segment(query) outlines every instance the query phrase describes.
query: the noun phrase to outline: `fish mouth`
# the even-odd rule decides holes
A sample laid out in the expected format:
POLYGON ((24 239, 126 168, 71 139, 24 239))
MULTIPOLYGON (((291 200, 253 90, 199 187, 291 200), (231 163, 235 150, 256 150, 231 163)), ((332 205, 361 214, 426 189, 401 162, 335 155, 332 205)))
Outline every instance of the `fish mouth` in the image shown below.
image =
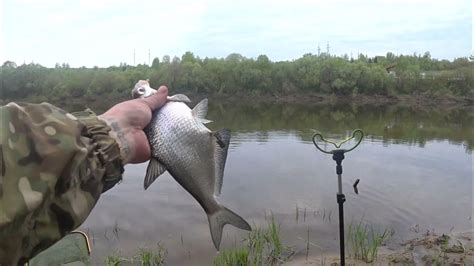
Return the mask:
POLYGON ((149 87, 146 92, 144 96, 144 97, 148 97, 156 93, 158 91, 154 89, 150 87, 149 87))
POLYGON ((151 96, 157 92, 158 91, 150 87, 140 87, 132 90, 132 97, 135 98, 146 98, 150 96, 151 96))
POLYGON ((139 90, 133 89, 132 92, 132 98, 134 99, 142 97, 142 94, 137 91, 139 90))

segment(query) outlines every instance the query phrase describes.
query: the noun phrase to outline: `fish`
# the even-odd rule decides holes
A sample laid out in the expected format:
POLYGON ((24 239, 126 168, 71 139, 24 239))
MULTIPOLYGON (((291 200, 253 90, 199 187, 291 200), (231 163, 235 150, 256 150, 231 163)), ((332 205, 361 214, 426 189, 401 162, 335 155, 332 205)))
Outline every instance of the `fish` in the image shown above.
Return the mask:
MULTIPOLYGON (((229 224, 241 229, 251 231, 250 225, 240 216, 216 201, 222 189, 224 171, 231 135, 229 129, 222 129, 214 132, 208 129, 205 124, 213 122, 205 118, 208 110, 208 99, 203 99, 191 110, 186 103, 190 102, 189 98, 182 94, 169 96, 167 103, 159 109, 153 112, 151 122, 144 130, 149 142, 151 150, 151 158, 147 167, 144 183, 145 190, 161 175, 166 171, 188 192, 194 197, 207 214, 211 237, 216 250, 219 250, 224 225, 229 224)), ((140 80, 132 91, 133 98, 144 98, 152 95, 157 91, 150 87, 148 80, 140 80)))

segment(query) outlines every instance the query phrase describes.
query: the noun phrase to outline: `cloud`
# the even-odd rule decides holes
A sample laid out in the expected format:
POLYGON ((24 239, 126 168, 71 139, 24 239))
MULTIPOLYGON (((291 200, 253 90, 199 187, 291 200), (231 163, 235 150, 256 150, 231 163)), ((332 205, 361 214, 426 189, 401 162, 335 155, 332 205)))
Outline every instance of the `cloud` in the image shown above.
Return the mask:
POLYGON ((388 1, 364 0, 357 1, 265 0, 219 1, 215 0, 197 1, 184 0, 174 1, 87 0, 73 1, 47 0, 42 1, 24 0, 16 1, 4 0, 2 44, 4 52, 0 56, 0 60, 10 59, 21 63, 33 61, 52 67, 56 62, 68 62, 73 66, 106 66, 123 62, 133 63, 133 49, 137 62, 148 62, 148 49, 151 49, 152 56, 179 55, 189 50, 202 57, 223 57, 235 51, 251 58, 266 53, 274 60, 292 59, 309 52, 315 52, 319 43, 323 49, 328 41, 334 54, 353 53, 384 54, 389 50, 399 54, 430 50, 433 56, 451 58, 468 54, 472 49, 472 25, 472 7, 470 1, 461 0, 443 1, 408 0, 388 1))

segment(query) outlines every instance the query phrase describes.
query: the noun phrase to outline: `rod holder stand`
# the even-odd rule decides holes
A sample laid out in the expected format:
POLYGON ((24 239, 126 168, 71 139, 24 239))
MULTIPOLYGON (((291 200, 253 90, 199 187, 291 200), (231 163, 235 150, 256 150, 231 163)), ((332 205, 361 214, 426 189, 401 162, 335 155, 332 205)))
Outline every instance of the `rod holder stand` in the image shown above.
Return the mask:
POLYGON ((364 131, 357 129, 353 131, 351 136, 337 143, 326 139, 319 133, 314 134, 312 139, 314 144, 317 149, 324 153, 328 154, 332 154, 332 158, 336 163, 336 172, 338 179, 338 188, 337 199, 339 214, 339 224, 340 246, 340 261, 342 266, 345 266, 345 250, 344 223, 344 214, 343 205, 346 200, 345 196, 342 190, 342 172, 343 174, 342 162, 345 158, 344 154, 353 150, 360 144, 364 136, 364 131), (345 143, 353 139, 357 141, 350 149, 341 149, 340 147, 345 143), (337 149, 329 150, 324 149, 319 145, 317 144, 318 140, 326 144, 331 144, 337 149))

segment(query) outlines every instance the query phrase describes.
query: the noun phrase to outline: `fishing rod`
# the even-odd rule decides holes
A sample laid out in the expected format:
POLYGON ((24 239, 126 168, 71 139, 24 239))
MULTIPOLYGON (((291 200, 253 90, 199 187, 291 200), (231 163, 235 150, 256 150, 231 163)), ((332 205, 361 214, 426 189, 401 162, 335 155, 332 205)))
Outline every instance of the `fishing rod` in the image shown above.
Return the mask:
MULTIPOLYGON (((332 154, 332 158, 336 163, 336 172, 338 179, 338 184, 337 201, 339 209, 339 224, 340 246, 340 257, 341 265, 345 266, 345 255, 344 232, 344 214, 343 205, 346 200, 342 190, 342 162, 344 158, 344 154, 353 150, 358 147, 364 137, 364 133, 361 129, 357 129, 353 131, 351 136, 337 143, 326 139, 319 133, 313 134, 312 140, 316 148, 320 151, 326 154, 332 154), (352 140, 356 140, 355 144, 349 149, 341 149, 341 145, 352 140), (331 144, 336 148, 332 150, 327 150, 327 144, 331 144), (325 144, 323 149, 317 142, 318 141, 325 144)), ((353 186, 355 191, 358 195, 357 184, 359 183, 359 179, 357 179, 353 186)))

